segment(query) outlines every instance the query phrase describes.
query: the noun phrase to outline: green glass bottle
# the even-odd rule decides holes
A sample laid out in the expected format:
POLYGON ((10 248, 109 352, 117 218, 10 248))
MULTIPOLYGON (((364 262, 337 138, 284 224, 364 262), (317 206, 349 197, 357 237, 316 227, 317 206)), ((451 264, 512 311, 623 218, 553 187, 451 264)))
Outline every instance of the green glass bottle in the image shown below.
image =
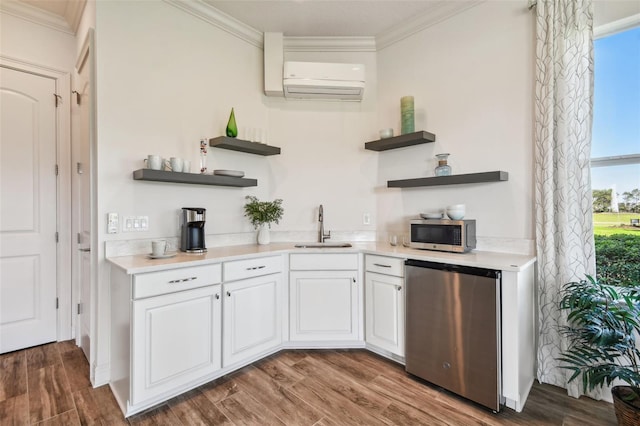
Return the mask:
POLYGON ((238 133, 237 125, 235 120, 234 109, 232 108, 229 120, 226 129, 226 135, 229 137, 233 137, 233 138, 237 137, 238 133))

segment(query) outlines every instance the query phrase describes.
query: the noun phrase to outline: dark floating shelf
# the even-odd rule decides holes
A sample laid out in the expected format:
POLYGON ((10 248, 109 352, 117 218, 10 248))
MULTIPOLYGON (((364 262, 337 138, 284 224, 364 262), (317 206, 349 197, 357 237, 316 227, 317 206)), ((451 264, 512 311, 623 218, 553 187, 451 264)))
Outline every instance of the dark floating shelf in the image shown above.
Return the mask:
POLYGON ((147 169, 140 169, 133 172, 133 180, 164 182, 221 186, 238 187, 248 187, 257 186, 257 179, 241 178, 204 174, 185 173, 166 171, 147 169))
POLYGON ((432 186, 459 184, 480 183, 492 182, 508 181, 508 172, 502 171, 493 171, 489 172, 466 174, 421 178, 398 180, 392 180, 387 182, 387 187, 404 188, 432 186))
POLYGON ((209 145, 212 147, 225 149, 253 154, 267 156, 281 154, 281 149, 278 147, 268 145, 224 136, 209 139, 209 145))
POLYGON ((382 151, 416 145, 435 142, 436 138, 435 134, 424 131, 419 131, 413 133, 382 139, 365 143, 365 149, 376 151, 382 151))

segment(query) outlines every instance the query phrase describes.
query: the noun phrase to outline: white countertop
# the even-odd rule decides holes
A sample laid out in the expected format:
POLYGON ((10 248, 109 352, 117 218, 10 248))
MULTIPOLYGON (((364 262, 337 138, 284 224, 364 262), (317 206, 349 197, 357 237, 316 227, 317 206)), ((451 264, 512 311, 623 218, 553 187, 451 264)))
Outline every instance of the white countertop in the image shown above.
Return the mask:
POLYGON ((190 254, 179 252, 175 257, 164 259, 150 259, 146 254, 106 258, 110 263, 130 274, 144 273, 184 267, 194 266, 249 258, 287 253, 355 253, 373 254, 408 259, 420 260, 509 271, 520 271, 531 265, 536 260, 536 256, 484 251, 474 251, 462 254, 422 250, 398 246, 394 247, 386 243, 377 242, 361 243, 352 243, 353 247, 345 248, 294 248, 295 243, 272 243, 268 245, 243 245, 208 248, 207 254, 190 254))

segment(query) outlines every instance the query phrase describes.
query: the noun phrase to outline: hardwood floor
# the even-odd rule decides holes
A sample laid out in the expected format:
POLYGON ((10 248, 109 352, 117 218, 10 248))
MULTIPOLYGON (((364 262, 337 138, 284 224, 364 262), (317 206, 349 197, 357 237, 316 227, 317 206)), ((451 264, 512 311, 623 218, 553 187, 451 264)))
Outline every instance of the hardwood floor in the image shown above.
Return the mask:
POLYGON ((0 425, 316 425, 582 425, 616 425, 612 404, 583 397, 579 399, 569 398, 563 389, 547 385, 535 384, 523 413, 517 413, 507 408, 496 414, 439 388, 418 381, 408 376, 401 366, 369 352, 360 350, 287 351, 281 352, 170 400, 143 413, 124 419, 108 386, 92 389, 88 380, 89 368, 82 351, 71 342, 60 342, 0 355, 0 425))

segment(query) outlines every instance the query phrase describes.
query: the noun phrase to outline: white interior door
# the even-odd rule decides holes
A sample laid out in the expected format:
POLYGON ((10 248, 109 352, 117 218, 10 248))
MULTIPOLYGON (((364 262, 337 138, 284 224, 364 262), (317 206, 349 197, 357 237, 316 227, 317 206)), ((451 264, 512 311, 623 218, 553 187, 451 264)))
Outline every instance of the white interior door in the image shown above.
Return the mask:
POLYGON ((84 49, 78 61, 75 82, 76 96, 72 97, 74 111, 73 118, 74 122, 73 161, 72 199, 73 197, 72 230, 74 236, 73 267, 74 281, 78 290, 77 302, 80 306, 76 330, 77 342, 82 348, 88 360, 90 360, 91 310, 91 199, 91 177, 90 134, 91 118, 90 120, 91 90, 90 81, 92 63, 91 58, 91 46, 87 43, 87 49, 84 49))
POLYGON ((56 288, 56 210, 56 112, 55 102, 56 84, 53 79, 11 69, 0 67, 0 304, 0 353, 11 351, 56 340, 57 335, 56 288))

